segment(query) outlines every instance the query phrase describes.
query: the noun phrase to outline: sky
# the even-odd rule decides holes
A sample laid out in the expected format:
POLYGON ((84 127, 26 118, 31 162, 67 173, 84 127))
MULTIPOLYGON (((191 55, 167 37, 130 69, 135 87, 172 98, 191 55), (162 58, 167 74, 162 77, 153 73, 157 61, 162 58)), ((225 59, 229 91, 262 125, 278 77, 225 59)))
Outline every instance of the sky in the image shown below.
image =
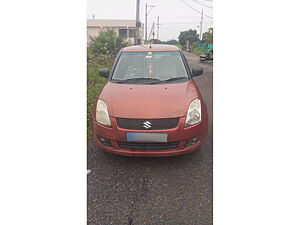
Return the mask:
MULTIPOLYGON (((200 29, 201 14, 195 11, 181 1, 184 1, 192 7, 201 12, 202 8, 205 15, 203 18, 203 24, 202 33, 206 31, 213 26, 213 21, 206 16, 213 17, 213 10, 210 8, 201 6, 202 4, 213 6, 212 0, 145 0, 140 0, 140 21, 145 24, 145 4, 157 6, 151 10, 148 16, 148 35, 154 22, 157 23, 157 18, 159 15, 159 40, 165 40, 178 39, 180 32, 189 29, 196 29, 199 35, 200 29)), ((96 19, 130 19, 135 20, 136 16, 136 0, 87 0, 87 18, 92 19, 94 14, 96 19)), ((157 26, 155 26, 155 31, 157 30, 157 26)))

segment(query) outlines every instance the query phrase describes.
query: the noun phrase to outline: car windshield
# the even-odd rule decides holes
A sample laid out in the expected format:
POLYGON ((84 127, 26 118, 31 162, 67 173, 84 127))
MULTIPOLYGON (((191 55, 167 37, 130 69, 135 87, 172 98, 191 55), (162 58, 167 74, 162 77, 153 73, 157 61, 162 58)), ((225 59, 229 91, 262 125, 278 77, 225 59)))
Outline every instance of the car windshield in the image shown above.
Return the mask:
POLYGON ((177 82, 183 82, 188 80, 188 75, 181 56, 178 51, 174 52, 153 52, 150 51, 146 52, 124 52, 121 54, 111 79, 111 82, 122 83, 154 84, 162 83, 177 82))

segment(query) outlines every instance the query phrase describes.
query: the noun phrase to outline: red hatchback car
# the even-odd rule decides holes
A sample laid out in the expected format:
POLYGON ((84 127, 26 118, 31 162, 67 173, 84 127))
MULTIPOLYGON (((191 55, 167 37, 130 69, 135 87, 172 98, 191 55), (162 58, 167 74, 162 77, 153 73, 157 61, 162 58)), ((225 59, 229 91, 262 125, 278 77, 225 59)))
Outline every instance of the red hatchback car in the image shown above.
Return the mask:
POLYGON ((204 72, 202 68, 190 70, 185 57, 181 50, 175 46, 167 45, 146 45, 142 46, 132 46, 121 49, 113 65, 111 72, 106 68, 99 71, 101 76, 108 78, 108 82, 104 87, 92 111, 93 121, 93 132, 96 143, 103 149, 108 152, 121 155, 134 156, 168 156, 179 155, 191 152, 198 149, 204 142, 207 136, 208 126, 208 117, 206 105, 199 91, 192 78, 200 75, 204 72))

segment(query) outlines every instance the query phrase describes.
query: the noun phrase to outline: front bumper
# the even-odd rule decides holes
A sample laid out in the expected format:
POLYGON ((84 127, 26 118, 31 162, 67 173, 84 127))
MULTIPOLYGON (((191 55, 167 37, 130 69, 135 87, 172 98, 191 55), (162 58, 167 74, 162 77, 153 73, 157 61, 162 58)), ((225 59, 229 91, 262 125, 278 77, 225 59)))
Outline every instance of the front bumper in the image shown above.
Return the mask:
POLYGON ((147 156, 151 157, 170 156, 180 155, 192 152, 198 149, 204 143, 207 136, 208 124, 208 119, 206 115, 201 123, 188 127, 184 127, 185 117, 180 118, 178 126, 175 128, 163 130, 133 130, 118 128, 115 117, 110 117, 112 125, 112 127, 106 127, 101 125, 94 120, 93 125, 93 137, 98 146, 99 146, 106 151, 111 153, 128 156, 147 156), (170 149, 136 149, 120 148, 119 142, 126 142, 126 132, 160 132, 168 134, 168 142, 178 142, 177 147, 170 149), (200 137, 199 141, 194 144, 195 145, 185 146, 187 141, 195 137, 200 137), (110 140, 111 146, 105 145, 100 142, 98 137, 102 137, 106 139, 110 140))

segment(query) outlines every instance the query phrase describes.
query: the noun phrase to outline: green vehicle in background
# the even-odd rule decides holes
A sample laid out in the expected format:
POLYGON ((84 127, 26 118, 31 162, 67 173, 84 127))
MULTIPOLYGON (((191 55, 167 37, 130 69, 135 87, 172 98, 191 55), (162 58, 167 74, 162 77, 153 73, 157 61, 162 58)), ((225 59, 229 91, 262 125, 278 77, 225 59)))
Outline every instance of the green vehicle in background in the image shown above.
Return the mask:
POLYGON ((203 48, 203 51, 206 53, 200 54, 200 62, 211 61, 213 60, 213 44, 208 44, 206 45, 201 42, 200 41, 199 46, 202 50, 203 48))

